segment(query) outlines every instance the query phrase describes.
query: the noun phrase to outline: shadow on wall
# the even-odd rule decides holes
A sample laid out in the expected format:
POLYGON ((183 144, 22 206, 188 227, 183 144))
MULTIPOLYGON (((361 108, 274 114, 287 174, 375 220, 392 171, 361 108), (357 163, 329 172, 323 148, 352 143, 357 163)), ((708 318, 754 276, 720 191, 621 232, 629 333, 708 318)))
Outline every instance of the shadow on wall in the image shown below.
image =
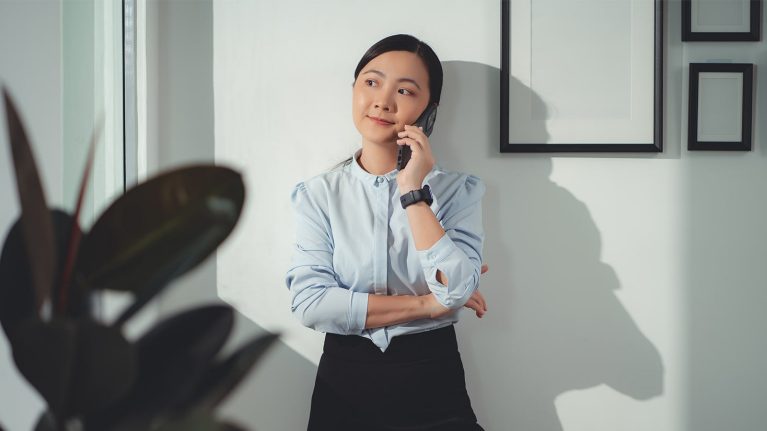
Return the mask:
MULTIPOLYGON (((586 206, 565 189, 550 180, 552 165, 551 156, 536 154, 500 154, 499 149, 499 70, 482 64, 467 62, 444 62, 445 88, 432 142, 437 161, 444 167, 476 174, 487 183, 487 192, 483 203, 485 234, 484 258, 491 271, 483 276, 481 288, 488 301, 488 313, 481 321, 465 311, 458 329, 469 389, 475 410, 483 427, 494 430, 558 431, 563 429, 556 411, 555 399, 564 392, 604 385, 635 399, 644 400, 662 394, 664 369, 659 352, 638 328, 615 294, 621 284, 612 268, 600 260, 601 248, 600 234, 586 206)), ((537 111, 545 114, 546 108, 538 95, 531 93, 537 111)), ((536 134, 544 139, 547 135, 543 122, 536 134)), ((522 86, 520 82, 513 80, 511 85, 522 86)))

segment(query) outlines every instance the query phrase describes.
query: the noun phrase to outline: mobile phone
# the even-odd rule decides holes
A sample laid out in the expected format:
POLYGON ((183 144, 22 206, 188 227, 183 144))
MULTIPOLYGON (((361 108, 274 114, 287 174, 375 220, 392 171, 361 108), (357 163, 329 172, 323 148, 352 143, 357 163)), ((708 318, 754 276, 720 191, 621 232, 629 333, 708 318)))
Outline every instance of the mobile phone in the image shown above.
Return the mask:
MULTIPOLYGON (((435 122, 437 110, 437 103, 431 103, 418 118, 413 125, 418 126, 422 128, 427 137, 431 134, 435 122)), ((412 152, 411 148, 407 145, 401 145, 398 150, 397 167, 398 170, 403 170, 410 159, 412 152)))

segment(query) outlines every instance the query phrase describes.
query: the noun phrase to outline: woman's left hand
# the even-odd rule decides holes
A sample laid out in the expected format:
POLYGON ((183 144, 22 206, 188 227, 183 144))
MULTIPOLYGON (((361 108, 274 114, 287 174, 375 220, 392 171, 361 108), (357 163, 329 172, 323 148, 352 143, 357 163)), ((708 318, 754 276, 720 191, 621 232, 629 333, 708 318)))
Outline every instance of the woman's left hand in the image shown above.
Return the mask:
POLYGON ((398 133, 397 145, 409 145, 412 151, 411 157, 405 168, 397 174, 397 181, 401 194, 414 190, 420 189, 426 176, 433 168, 435 161, 430 146, 429 139, 420 127, 410 125, 406 125, 405 130, 398 133))

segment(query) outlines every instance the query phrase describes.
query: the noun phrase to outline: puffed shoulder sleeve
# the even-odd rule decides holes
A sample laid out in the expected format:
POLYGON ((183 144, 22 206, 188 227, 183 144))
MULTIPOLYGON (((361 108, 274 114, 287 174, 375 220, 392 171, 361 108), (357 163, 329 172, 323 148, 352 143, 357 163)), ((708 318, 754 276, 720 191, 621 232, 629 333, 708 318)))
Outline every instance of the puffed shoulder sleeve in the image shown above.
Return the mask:
POLYGON ((451 309, 457 309, 465 304, 479 285, 484 237, 482 221, 482 201, 485 191, 485 185, 477 176, 467 175, 465 179, 449 190, 445 191, 446 199, 441 205, 437 215, 446 233, 429 249, 418 251, 419 258, 424 271, 425 277, 430 289, 441 304, 451 309), (447 279, 448 286, 437 281, 436 275, 439 269, 447 279))
POLYGON ((333 247, 331 224, 325 212, 318 206, 303 182, 295 186, 291 194, 291 201, 294 212, 295 228, 295 245, 292 260, 285 279, 286 284, 291 294, 291 311, 305 326, 319 331, 346 335, 362 333, 366 321, 368 294, 350 291, 337 283, 333 266, 333 247))

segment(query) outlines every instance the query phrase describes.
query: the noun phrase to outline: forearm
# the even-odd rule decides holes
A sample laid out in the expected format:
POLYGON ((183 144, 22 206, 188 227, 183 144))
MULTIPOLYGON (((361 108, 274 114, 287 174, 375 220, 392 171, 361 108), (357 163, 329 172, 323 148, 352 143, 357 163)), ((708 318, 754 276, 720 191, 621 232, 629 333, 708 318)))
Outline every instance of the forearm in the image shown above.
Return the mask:
POLYGON ((415 243, 416 250, 424 250, 431 247, 443 236, 445 232, 431 209, 424 201, 407 206, 406 211, 415 243))
MULTIPOLYGON (((368 300, 368 313, 365 325, 366 329, 392 325, 431 317, 433 310, 428 307, 435 307, 435 301, 426 301, 426 296, 412 296, 408 295, 396 296, 375 295, 371 293, 368 300)), ((406 211, 417 251, 424 250, 431 248, 446 233, 429 206, 424 202, 418 202, 407 207, 406 211)), ((436 277, 440 283, 447 285, 448 280, 441 271, 437 271, 436 277)), ((443 312, 442 306, 438 311, 443 312)))
MULTIPOLYGON (((466 304, 478 285, 481 256, 482 235, 481 224, 481 207, 473 205, 455 209, 444 221, 445 229, 430 206, 423 202, 407 206, 406 210, 415 247, 420 259, 429 288, 442 305, 451 309, 457 309, 466 304), (454 235, 459 242, 455 242, 454 235)), ((401 186, 401 192, 406 193, 414 186, 401 186)))
MULTIPOLYGON (((425 202, 418 202, 407 207, 406 211, 417 251, 424 250, 431 248, 445 233, 444 230, 431 209, 425 202)), ((437 271, 436 277, 438 281, 444 285, 448 286, 448 279, 441 271, 437 271)))
POLYGON ((368 301, 367 316, 365 327, 367 329, 375 328, 397 324, 430 317, 429 311, 422 296, 402 295, 396 296, 392 296, 369 294, 368 301))

